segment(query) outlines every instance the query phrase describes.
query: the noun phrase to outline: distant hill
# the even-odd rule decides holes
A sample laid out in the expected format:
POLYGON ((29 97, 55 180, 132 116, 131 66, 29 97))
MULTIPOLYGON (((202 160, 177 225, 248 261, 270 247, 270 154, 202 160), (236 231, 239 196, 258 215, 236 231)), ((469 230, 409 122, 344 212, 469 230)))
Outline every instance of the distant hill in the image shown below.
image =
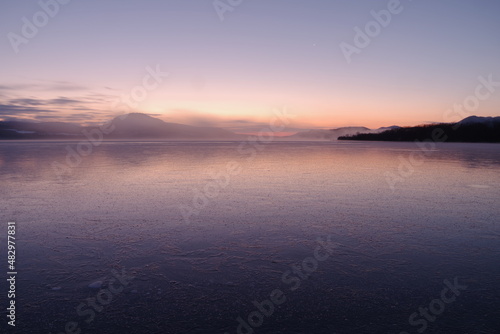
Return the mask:
POLYGON ((342 136, 353 135, 361 133, 378 133, 387 130, 387 129, 398 128, 396 125, 391 127, 387 127, 376 129, 370 129, 366 127, 344 127, 326 130, 311 130, 297 133, 293 135, 289 136, 283 137, 284 139, 295 140, 330 140, 328 141, 336 140, 342 136))
MULTIPOLYGON (((304 141, 362 140, 385 141, 410 141, 431 139, 434 130, 440 129, 446 137, 446 141, 455 142, 500 142, 500 117, 486 117, 470 116, 456 123, 450 123, 423 125, 414 127, 401 127, 395 126, 372 129, 365 127, 344 127, 326 130, 312 130, 300 132, 290 136, 276 137, 277 140, 304 141)), ((104 135, 104 139, 136 139, 177 140, 246 140, 248 135, 237 134, 225 129, 214 127, 201 127, 165 122, 163 120, 140 113, 131 113, 114 118, 108 124, 108 128, 114 129, 104 135)), ((56 122, 0 121, 0 140, 11 139, 86 139, 85 133, 92 130, 99 129, 99 126, 83 126, 71 123, 56 122)))
MULTIPOLYGON (((199 127, 173 123, 168 123, 156 118, 140 113, 130 113, 130 114, 119 116, 110 121, 108 127, 114 129, 105 135, 105 139, 161 139, 184 140, 238 140, 247 138, 248 136, 240 135, 224 129, 213 127, 199 127)), ((83 132, 100 128, 97 126, 90 126, 86 127, 71 123, 55 122, 4 121, 0 123, 0 139, 75 139, 86 138, 83 132)))
POLYGON ((452 142, 486 142, 495 143, 500 142, 500 117, 486 117, 470 116, 456 123, 447 123, 424 125, 412 127, 405 127, 388 130, 380 133, 370 133, 342 136, 337 139, 342 140, 354 140, 377 141, 413 141, 417 140, 421 141, 434 139, 437 132, 442 134, 438 137, 442 137, 443 141, 452 142))
POLYGON ((470 116, 458 122, 458 123, 462 125, 475 124, 481 123, 479 124, 485 124, 491 126, 495 124, 496 123, 500 122, 500 116, 498 117, 486 117, 470 116))
POLYGON ((113 131, 109 134, 108 138, 138 138, 181 139, 202 139, 221 140, 246 138, 246 136, 239 135, 224 129, 213 127, 201 127, 165 122, 159 119, 140 113, 132 113, 124 116, 117 117, 111 121, 111 125, 115 127, 113 131))

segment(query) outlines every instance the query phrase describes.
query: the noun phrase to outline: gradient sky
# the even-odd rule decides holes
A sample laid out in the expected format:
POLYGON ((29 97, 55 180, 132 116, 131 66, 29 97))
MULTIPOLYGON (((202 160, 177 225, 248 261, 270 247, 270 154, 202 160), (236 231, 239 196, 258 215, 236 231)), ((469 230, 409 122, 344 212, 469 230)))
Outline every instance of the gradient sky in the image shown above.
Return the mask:
MULTIPOLYGON (((101 122, 119 114, 133 110, 158 116, 164 120, 189 124, 221 126, 240 132, 257 131, 272 118, 272 108, 284 108, 296 116, 289 130, 360 125, 372 127, 440 122, 446 110, 473 94, 480 76, 491 76, 500 82, 500 1, 430 0, 401 0, 402 9, 359 54, 353 54, 351 63, 347 62, 339 45, 343 42, 353 44, 355 26, 364 29, 366 23, 374 20, 370 12, 386 9, 389 1, 317 0, 244 0, 220 19, 211 0, 73 0, 59 8, 59 12, 15 53, 9 40, 9 32, 22 36, 23 16, 33 23, 33 16, 42 9, 37 1, 7 1, 0 2, 0 119, 29 119, 41 121, 101 122), (129 94, 134 87, 141 85, 147 67, 157 67, 170 74, 133 109, 115 105, 121 94, 129 94)), ((482 116, 500 115, 500 86, 496 92, 473 113, 482 116)))

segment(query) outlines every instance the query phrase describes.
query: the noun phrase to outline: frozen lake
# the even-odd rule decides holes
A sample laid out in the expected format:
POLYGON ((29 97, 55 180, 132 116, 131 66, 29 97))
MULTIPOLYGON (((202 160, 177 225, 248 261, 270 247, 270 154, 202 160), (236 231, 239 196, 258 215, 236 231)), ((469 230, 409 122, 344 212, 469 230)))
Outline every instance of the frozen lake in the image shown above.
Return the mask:
MULTIPOLYGON (((419 147, 414 143, 337 142, 278 142, 256 145, 250 143, 140 142, 106 142, 84 154, 76 153, 78 142, 4 142, 0 142, 1 215, 3 222, 1 254, 5 254, 6 222, 17 222, 17 333, 65 333, 65 327, 87 333, 419 333, 499 333, 500 325, 500 145, 439 143, 436 147, 419 147), (133 276, 119 281, 117 273, 133 276)), ((0 282, 1 294, 8 290, 4 278, 0 282)))

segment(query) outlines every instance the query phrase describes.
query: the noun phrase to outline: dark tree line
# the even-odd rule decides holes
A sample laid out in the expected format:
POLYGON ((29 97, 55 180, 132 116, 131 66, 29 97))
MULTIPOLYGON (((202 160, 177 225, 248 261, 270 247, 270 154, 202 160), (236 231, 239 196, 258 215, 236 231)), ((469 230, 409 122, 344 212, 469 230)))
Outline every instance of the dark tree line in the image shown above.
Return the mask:
POLYGON ((452 123, 448 123, 418 126, 414 127, 405 127, 388 130, 377 134, 366 134, 360 133, 355 135, 341 136, 337 140, 354 140, 377 141, 413 141, 417 140, 421 141, 428 140, 438 141, 434 138, 439 138, 439 141, 454 142, 486 142, 495 143, 500 142, 500 122, 494 122, 490 123, 474 123, 468 124, 452 123))

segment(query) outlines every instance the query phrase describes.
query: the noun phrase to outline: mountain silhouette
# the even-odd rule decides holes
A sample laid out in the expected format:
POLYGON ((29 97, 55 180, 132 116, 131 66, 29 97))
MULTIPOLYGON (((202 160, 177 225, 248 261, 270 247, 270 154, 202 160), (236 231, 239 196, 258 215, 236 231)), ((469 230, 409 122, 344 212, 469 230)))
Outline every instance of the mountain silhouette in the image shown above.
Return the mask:
POLYGON ((398 128, 397 126, 393 126, 376 129, 370 129, 366 127, 342 127, 333 129, 325 130, 311 130, 298 133, 284 138, 288 139, 303 140, 337 140, 338 137, 358 134, 359 133, 378 133, 387 130, 387 129, 398 128))
MULTIPOLYGON (((176 140, 246 140, 248 135, 237 134, 225 129, 214 127, 202 127, 166 122, 160 119, 141 113, 131 113, 116 117, 101 126, 83 126, 71 123, 55 122, 0 121, 0 139, 87 139, 85 133, 99 131, 105 127, 108 131, 103 132, 103 139, 133 139, 176 140)), ((276 137, 277 140, 362 140, 387 141, 406 141, 425 140, 431 138, 434 130, 443 131, 447 141, 464 142, 500 142, 500 117, 486 117, 470 116, 456 123, 448 123, 425 125, 413 127, 399 127, 395 126, 372 129, 364 127, 344 127, 327 130, 311 130, 284 137, 276 137)))
POLYGON ((413 127, 405 127, 388 130, 377 134, 371 133, 364 133, 353 135, 342 136, 337 139, 341 140, 354 140, 377 141, 423 141, 427 140, 453 142, 483 142, 496 143, 500 142, 500 117, 485 117, 471 116, 455 123, 447 123, 424 125, 413 127))
POLYGON ((200 127, 167 122, 141 113, 130 113, 130 114, 119 116, 113 119, 110 124, 115 129, 110 133, 109 138, 130 138, 173 139, 213 139, 211 140, 237 139, 242 138, 242 136, 221 128, 211 127, 200 127))
MULTIPOLYGON (((116 117, 106 124, 106 127, 109 131, 104 132, 104 139, 159 139, 182 140, 240 140, 248 137, 247 136, 236 134, 228 130, 214 127, 201 127, 165 122, 163 120, 140 113, 131 113, 116 117)), ((46 122, 6 121, 0 123, 0 139, 74 139, 85 138, 84 132, 95 131, 100 131, 101 126, 82 126, 70 123, 56 122, 46 122)))

